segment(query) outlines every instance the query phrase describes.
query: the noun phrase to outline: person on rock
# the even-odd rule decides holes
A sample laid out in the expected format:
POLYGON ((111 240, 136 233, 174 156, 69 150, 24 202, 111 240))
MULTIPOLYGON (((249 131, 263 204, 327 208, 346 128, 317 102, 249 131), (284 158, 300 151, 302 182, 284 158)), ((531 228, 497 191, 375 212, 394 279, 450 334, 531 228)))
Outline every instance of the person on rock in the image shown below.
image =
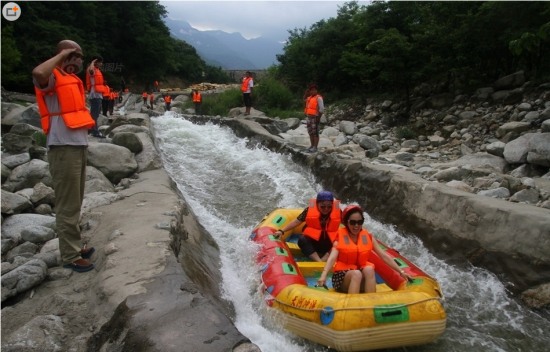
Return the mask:
POLYGON ((94 264, 88 260, 95 251, 93 247, 82 246, 81 230, 79 224, 86 177, 88 137, 88 129, 95 127, 95 121, 86 107, 83 82, 74 74, 82 70, 83 54, 80 45, 71 40, 62 40, 57 45, 57 54, 35 67, 32 72, 33 81, 43 129, 47 137, 49 169, 52 177, 55 196, 56 230, 59 240, 59 247, 63 267, 79 272, 86 272, 94 269, 94 264))
POLYGON ((96 123, 90 132, 95 137, 99 137, 101 136, 98 130, 97 122, 102 108, 103 96, 104 93, 107 89, 101 69, 103 65, 103 58, 98 55, 93 58, 86 71, 86 89, 89 93, 90 109, 92 117, 96 123))
POLYGON ((323 97, 318 94, 317 87, 315 84, 311 84, 307 91, 309 94, 305 101, 305 110, 304 110, 307 120, 307 128, 308 134, 310 138, 310 147, 305 152, 312 153, 317 152, 318 145, 320 136, 319 126, 321 117, 324 111, 324 104, 323 97))
POLYGON ((252 105, 252 92, 254 85, 254 81, 252 75, 250 71, 246 71, 245 76, 242 81, 241 88, 243 99, 243 100, 245 107, 245 111, 244 115, 250 115, 250 113, 252 105))

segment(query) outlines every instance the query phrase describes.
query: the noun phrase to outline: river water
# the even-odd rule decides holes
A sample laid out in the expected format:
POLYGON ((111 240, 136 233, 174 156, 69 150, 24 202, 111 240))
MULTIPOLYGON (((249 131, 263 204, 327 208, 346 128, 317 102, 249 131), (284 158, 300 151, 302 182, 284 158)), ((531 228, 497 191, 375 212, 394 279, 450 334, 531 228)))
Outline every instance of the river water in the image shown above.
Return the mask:
MULTIPOLYGON (((212 124, 196 125, 171 112, 152 120, 164 166, 194 211, 202 225, 210 232, 220 247, 223 297, 235 306, 235 326, 264 352, 327 352, 331 350, 293 336, 279 326, 276 316, 268 311, 258 293, 259 279, 253 259, 255 249, 248 239, 252 229, 264 216, 276 207, 302 208, 321 188, 307 169, 294 163, 289 156, 278 154, 263 148, 248 148, 246 140, 236 137, 229 128, 212 124)), ((398 250, 422 269, 437 279, 441 286, 445 297, 444 305, 448 314, 447 328, 444 334, 432 344, 396 349, 391 351, 547 351, 550 347, 550 321, 522 306, 512 299, 499 279, 491 272, 465 264, 459 266, 448 263, 428 251, 417 236, 397 232, 391 224, 380 223, 366 215, 366 227, 377 237, 398 250)))

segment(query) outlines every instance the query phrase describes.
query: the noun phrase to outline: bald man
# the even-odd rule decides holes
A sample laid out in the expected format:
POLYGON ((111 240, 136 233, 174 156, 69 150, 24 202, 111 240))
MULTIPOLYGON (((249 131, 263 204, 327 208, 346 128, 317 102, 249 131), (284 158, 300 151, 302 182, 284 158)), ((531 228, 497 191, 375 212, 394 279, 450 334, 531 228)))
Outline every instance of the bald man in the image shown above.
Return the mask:
POLYGON ((55 194, 56 229, 59 240, 59 246, 63 267, 79 272, 85 272, 94 269, 94 265, 88 260, 96 249, 92 247, 88 248, 82 242, 81 233, 79 224, 84 192, 86 173, 88 137, 88 129, 94 127, 95 123, 85 105, 83 82, 75 75, 82 70, 83 62, 83 53, 81 47, 75 42, 71 40, 63 40, 57 44, 57 52, 53 57, 35 67, 32 72, 38 106, 40 111, 42 128, 47 136, 48 158, 55 194))

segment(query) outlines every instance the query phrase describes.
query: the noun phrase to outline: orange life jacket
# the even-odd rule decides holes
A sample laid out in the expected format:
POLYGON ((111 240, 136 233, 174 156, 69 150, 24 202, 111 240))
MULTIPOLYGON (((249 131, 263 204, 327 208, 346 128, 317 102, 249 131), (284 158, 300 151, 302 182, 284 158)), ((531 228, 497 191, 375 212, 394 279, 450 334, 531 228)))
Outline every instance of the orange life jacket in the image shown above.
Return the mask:
POLYGON ((111 100, 114 100, 116 97, 116 93, 114 92, 110 92, 110 96, 109 94, 111 100))
POLYGON ((104 90, 102 94, 104 98, 110 99, 110 94, 111 90, 109 86, 105 85, 104 88, 104 90))
POLYGON ((200 102, 202 101, 202 97, 200 92, 193 92, 192 101, 195 103, 200 102))
POLYGON ((304 111, 306 115, 310 115, 317 116, 318 114, 318 102, 317 98, 322 96, 318 95, 308 97, 306 102, 306 106, 304 111))
POLYGON ((147 92, 143 92, 142 95, 143 98, 147 98, 148 95, 147 92))
POLYGON ((152 103, 154 100, 154 95, 152 94, 150 96, 149 94, 149 99, 152 103))
POLYGON ((171 96, 168 95, 164 97, 165 104, 166 103, 171 103, 171 96))
POLYGON ((327 232, 331 241, 335 241, 341 220, 341 213, 338 200, 334 200, 331 213, 330 214, 324 229, 322 228, 320 218, 321 218, 321 214, 317 207, 317 203, 316 199, 311 199, 309 202, 309 206, 305 221, 307 226, 303 229, 303 234, 317 241, 320 239, 323 230, 327 232))
MULTIPOLYGON (((102 73, 99 69, 99 68, 95 67, 94 70, 94 88, 97 93, 104 93, 105 91, 106 86, 104 84, 104 78, 102 73)), ((91 90, 91 80, 90 75, 88 69, 86 72, 86 90, 89 91, 91 90)))
POLYGON ((66 126, 72 129, 83 128, 92 128, 95 124, 94 120, 86 108, 83 83, 76 75, 67 73, 56 68, 52 71, 55 77, 55 84, 54 91, 48 92, 44 92, 35 87, 35 91, 37 102, 41 117, 41 125, 45 134, 49 134, 50 122, 51 116, 61 116, 66 126), (59 104, 60 112, 49 112, 44 96, 56 94, 59 104))
POLYGON ((249 81, 252 80, 252 77, 245 77, 243 80, 241 88, 241 90, 243 93, 246 92, 249 88, 249 81))
POLYGON ((373 239, 371 234, 363 228, 358 235, 357 243, 354 243, 348 233, 347 228, 340 228, 338 232, 338 244, 336 248, 338 251, 338 257, 333 271, 352 270, 364 268, 369 261, 370 254, 373 249, 373 239))

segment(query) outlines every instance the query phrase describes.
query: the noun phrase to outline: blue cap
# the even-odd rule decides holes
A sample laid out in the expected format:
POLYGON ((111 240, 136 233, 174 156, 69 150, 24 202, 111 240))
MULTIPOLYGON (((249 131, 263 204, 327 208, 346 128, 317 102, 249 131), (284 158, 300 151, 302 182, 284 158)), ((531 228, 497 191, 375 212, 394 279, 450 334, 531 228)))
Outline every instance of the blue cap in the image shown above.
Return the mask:
POLYGON ((333 201, 334 199, 333 195, 331 192, 327 191, 322 191, 317 194, 317 201, 333 201))

